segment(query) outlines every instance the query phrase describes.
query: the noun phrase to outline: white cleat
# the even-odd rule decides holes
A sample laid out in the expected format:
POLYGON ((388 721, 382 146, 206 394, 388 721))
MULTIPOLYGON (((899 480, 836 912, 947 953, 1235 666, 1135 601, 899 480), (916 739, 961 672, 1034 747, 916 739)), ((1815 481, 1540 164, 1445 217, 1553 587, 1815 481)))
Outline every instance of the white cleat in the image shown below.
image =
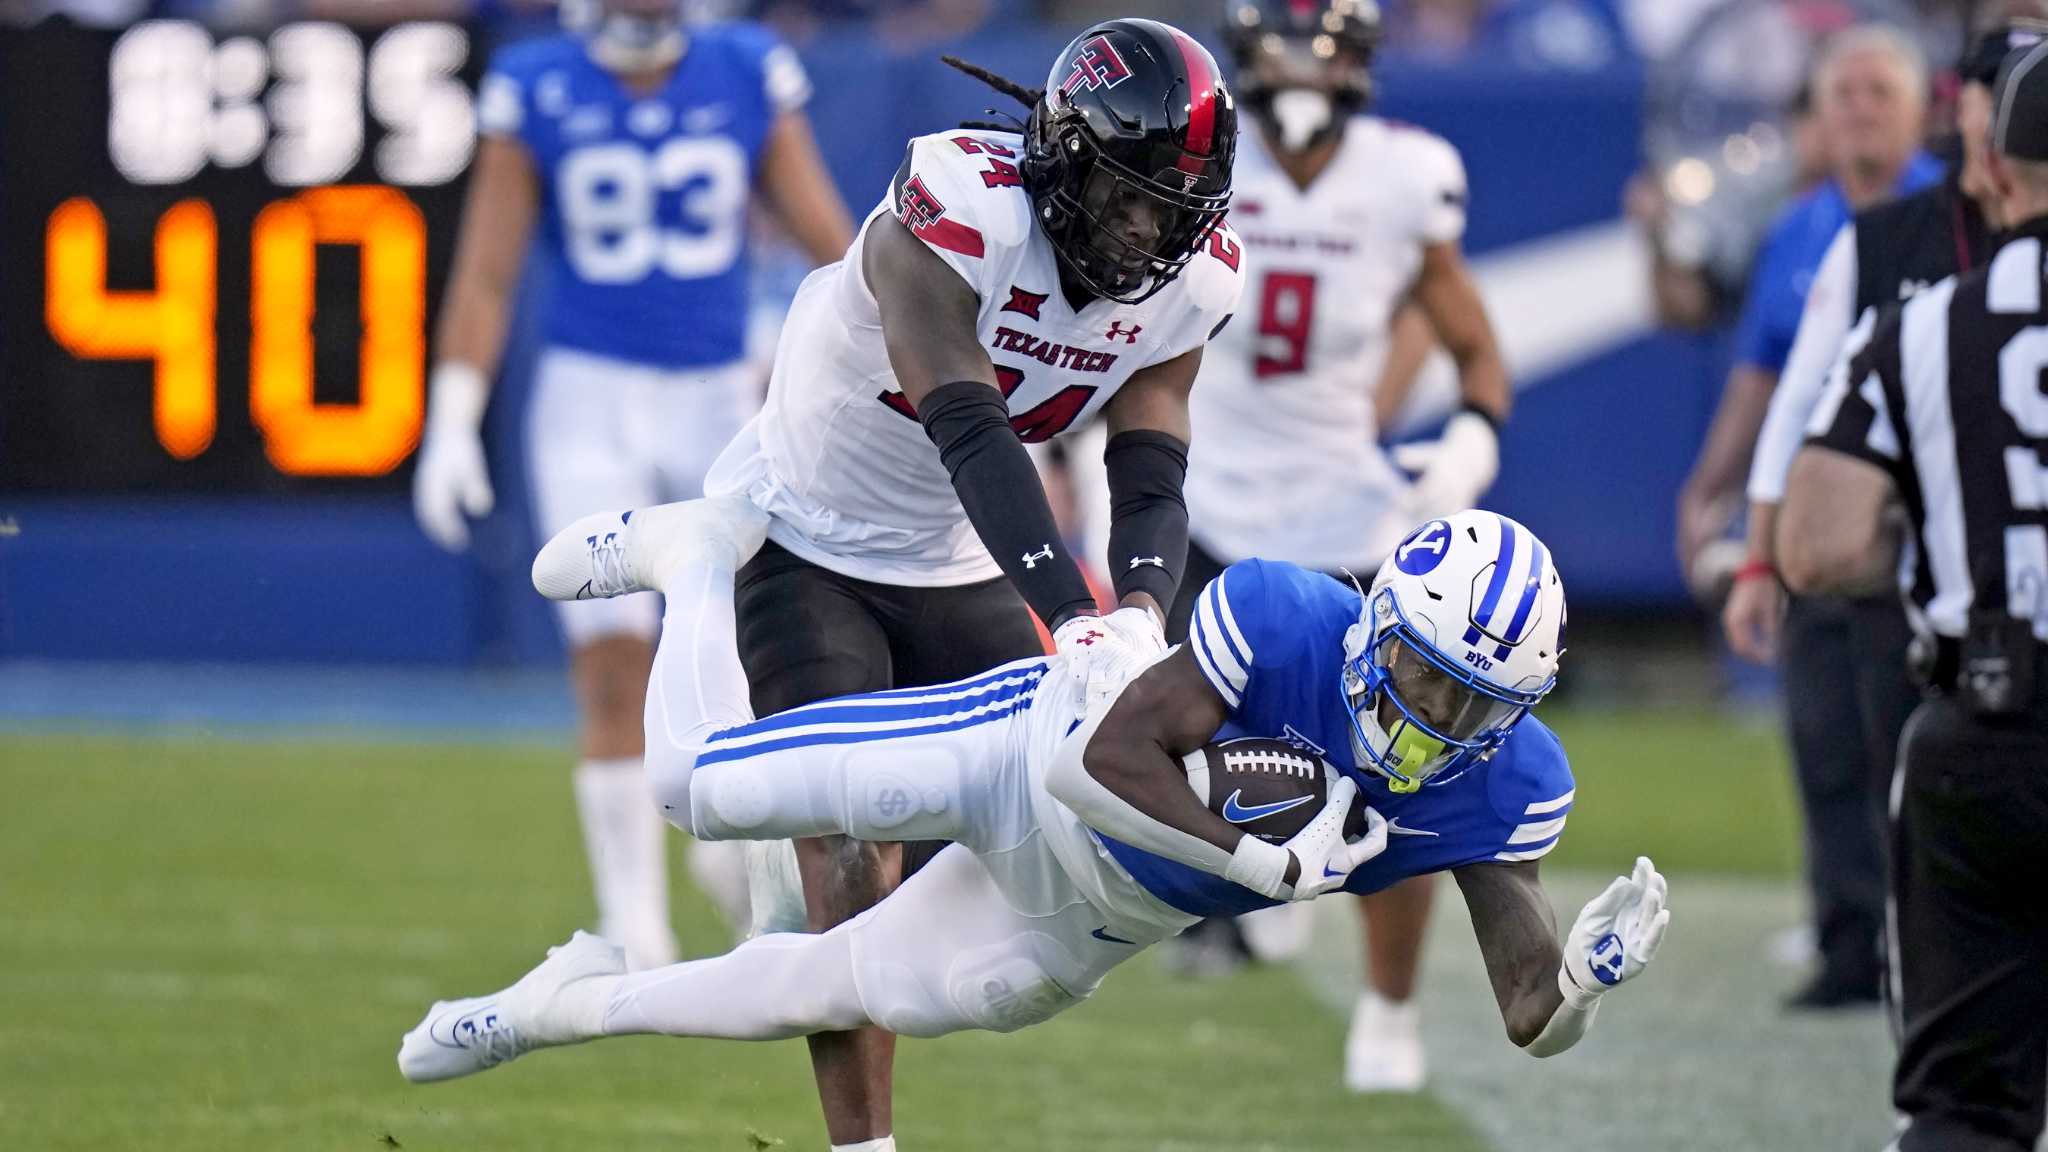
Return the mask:
POLYGON ((536 1049, 580 1042, 601 1035, 604 1014, 614 986, 603 978, 621 976, 628 970, 622 950, 600 938, 578 930, 566 944, 549 949, 548 958, 511 986, 486 997, 437 1002, 414 1029, 404 1036, 398 1056, 399 1071, 411 1082, 424 1083, 455 1078, 490 1069, 536 1049))
POLYGON ((609 598, 644 591, 659 591, 672 574, 694 561, 708 561, 736 572, 759 549, 764 540, 769 517, 748 499, 729 495, 584 516, 556 534, 539 550, 532 567, 533 586, 547 599, 563 601, 609 598))
POLYGON ((1413 1001, 1395 1004, 1367 989, 1360 995, 1352 1016, 1345 1052, 1345 1087, 1353 1093, 1419 1093, 1426 1080, 1425 1056, 1419 1026, 1419 1006, 1413 1001))

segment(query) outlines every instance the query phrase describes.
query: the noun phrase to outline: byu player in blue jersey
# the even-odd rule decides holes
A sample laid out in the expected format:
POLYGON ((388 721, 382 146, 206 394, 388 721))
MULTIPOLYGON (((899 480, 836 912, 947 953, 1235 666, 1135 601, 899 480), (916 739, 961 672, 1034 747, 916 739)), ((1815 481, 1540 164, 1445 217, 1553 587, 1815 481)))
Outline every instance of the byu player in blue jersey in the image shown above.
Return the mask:
MULTIPOLYGON (((466 517, 486 514, 494 501, 479 430, 529 244, 554 292, 544 315, 546 349, 538 364, 527 438, 536 519, 543 537, 595 509, 696 496, 713 458, 757 406, 758 383, 745 366, 748 200, 757 193, 816 263, 836 261, 851 237, 848 217, 823 169, 804 112, 809 83, 794 55, 763 28, 746 24, 684 25, 678 0, 564 0, 569 34, 513 44, 499 53, 484 78, 479 101, 481 139, 437 347, 427 427, 415 478, 415 511, 426 534, 451 551, 467 545, 466 517)), ((603 930, 641 967, 672 961, 662 829, 644 774, 641 710, 658 618, 652 603, 621 601, 560 606, 583 728, 576 787, 603 930)), ((706 885, 730 914, 745 907, 738 860, 725 852, 725 885, 706 885)), ((692 852, 693 871, 706 878, 709 855, 692 852)))
MULTIPOLYGON (((1230 567, 1205 590, 1189 642, 1141 670, 1105 706, 1089 689, 1100 669, 1063 655, 1013 662, 953 684, 842 697, 754 720, 736 652, 731 592, 736 572, 762 543, 769 518, 746 500, 716 498, 631 512, 605 562, 617 593, 661 589, 686 647, 664 648, 661 673, 672 678, 667 736, 689 756, 661 759, 656 784, 670 818, 704 839, 849 834, 873 841, 939 837, 954 842, 867 912, 822 934, 765 934, 722 956, 630 974, 616 946, 581 932, 515 985, 491 996, 436 1004, 401 1044, 399 1067, 415 1082, 471 1075, 534 1049, 629 1033, 764 1040, 872 1024, 917 1037, 975 1028, 1005 1032, 1043 1021, 1091 994, 1110 968, 1200 919, 1336 891, 1370 892, 1415 875, 1450 870, 1461 885, 1510 1040, 1537 1057, 1565 1051, 1586 1033, 1602 996, 1653 960, 1669 921, 1665 883, 1646 857, 1582 910, 1561 944, 1536 868, 1558 839, 1574 797, 1571 775, 1556 737, 1526 715, 1555 684, 1566 604, 1546 547, 1518 523, 1474 510, 1427 522, 1404 539, 1365 593, 1289 564, 1248 560, 1230 567), (1182 759, 1215 739, 1241 733, 1287 738, 1323 758, 1328 803, 1284 845, 1262 841, 1211 809, 1191 789, 1182 759), (1343 825, 1363 796, 1367 832, 1347 843, 1343 825)), ((557 540, 535 562, 536 586, 552 597, 573 597, 591 578, 588 550, 557 540)))

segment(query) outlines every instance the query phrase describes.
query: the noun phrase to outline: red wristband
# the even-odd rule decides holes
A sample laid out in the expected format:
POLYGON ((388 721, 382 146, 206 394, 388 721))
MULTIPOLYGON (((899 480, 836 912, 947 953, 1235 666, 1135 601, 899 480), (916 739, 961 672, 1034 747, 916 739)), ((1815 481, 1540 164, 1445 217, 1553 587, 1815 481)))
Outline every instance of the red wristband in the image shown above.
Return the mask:
POLYGON ((1733 581, 1738 582, 1760 579, 1777 579, 1778 575, 1776 568, 1769 560, 1754 557, 1747 560, 1734 570, 1733 581))

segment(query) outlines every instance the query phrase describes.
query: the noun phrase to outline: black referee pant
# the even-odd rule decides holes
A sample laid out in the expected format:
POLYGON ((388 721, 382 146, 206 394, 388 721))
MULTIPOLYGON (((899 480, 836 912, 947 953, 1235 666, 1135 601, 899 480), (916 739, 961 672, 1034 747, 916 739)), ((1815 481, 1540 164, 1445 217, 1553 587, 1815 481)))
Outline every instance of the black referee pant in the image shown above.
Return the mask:
POLYGON ((1843 989, 1861 989, 1874 996, 1878 990, 1885 890, 1884 839, 1887 795, 1902 729, 1922 695, 1906 672, 1910 629, 1897 596, 1860 600, 1794 596, 1787 606, 1782 645, 1788 728, 1805 825, 1805 853, 1823 981, 1843 989))
POLYGON ((2031 1152, 2043 1127, 2048 1081, 2048 874, 2048 684, 2043 684, 2027 716, 1979 719, 1951 696, 1931 697, 1914 713, 1904 737, 1893 801, 1890 957, 1902 1042, 1894 1082, 1894 1104, 1909 1123, 1897 1142, 1901 1152, 2031 1152))

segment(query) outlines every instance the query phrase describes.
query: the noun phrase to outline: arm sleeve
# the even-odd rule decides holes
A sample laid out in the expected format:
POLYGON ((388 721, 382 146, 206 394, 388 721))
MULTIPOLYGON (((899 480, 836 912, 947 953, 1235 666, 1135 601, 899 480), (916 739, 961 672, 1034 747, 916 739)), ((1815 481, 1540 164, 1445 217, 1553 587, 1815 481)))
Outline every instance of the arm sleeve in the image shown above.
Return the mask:
POLYGON ((1036 468, 1011 424, 1002 396, 993 386, 977 381, 959 381, 940 386, 927 395, 918 409, 919 418, 938 450, 972 527, 1031 608, 1050 629, 1056 629, 1068 616, 1096 608, 1093 595, 1073 558, 1062 554, 1064 547, 1036 468))
POLYGON ((1119 600, 1136 591, 1148 592, 1163 610, 1171 606, 1184 568, 1188 543, 1188 515, 1183 492, 1188 460, 1186 444, 1167 433, 1143 429, 1124 432, 1110 438, 1103 453, 1111 502, 1109 554, 1114 589, 1119 600))
POLYGON ((1084 762, 1085 751, 1109 709, 1099 709, 1074 733, 1062 741, 1045 774, 1046 791, 1074 812, 1088 827, 1137 848, 1215 875, 1226 875, 1233 855, 1194 835, 1153 818, 1114 793, 1088 772, 1084 762))
POLYGON ((1858 279, 1856 231, 1853 221, 1837 234, 1824 257, 1810 289, 1796 335, 1757 442, 1747 488, 1748 498, 1755 503, 1777 503, 1783 500, 1785 479, 1833 364, 1851 327, 1858 279))
MULTIPOLYGON (((1886 382, 1897 382, 1901 310, 1895 307, 1882 314, 1867 313, 1852 330, 1822 390, 1808 426, 1809 442, 1871 462, 1898 479, 1903 456, 1889 396, 1886 382)), ((1948 295, 1943 293, 1939 306, 1945 306, 1948 295)), ((1924 295, 1909 304, 1923 303, 1924 295)))

